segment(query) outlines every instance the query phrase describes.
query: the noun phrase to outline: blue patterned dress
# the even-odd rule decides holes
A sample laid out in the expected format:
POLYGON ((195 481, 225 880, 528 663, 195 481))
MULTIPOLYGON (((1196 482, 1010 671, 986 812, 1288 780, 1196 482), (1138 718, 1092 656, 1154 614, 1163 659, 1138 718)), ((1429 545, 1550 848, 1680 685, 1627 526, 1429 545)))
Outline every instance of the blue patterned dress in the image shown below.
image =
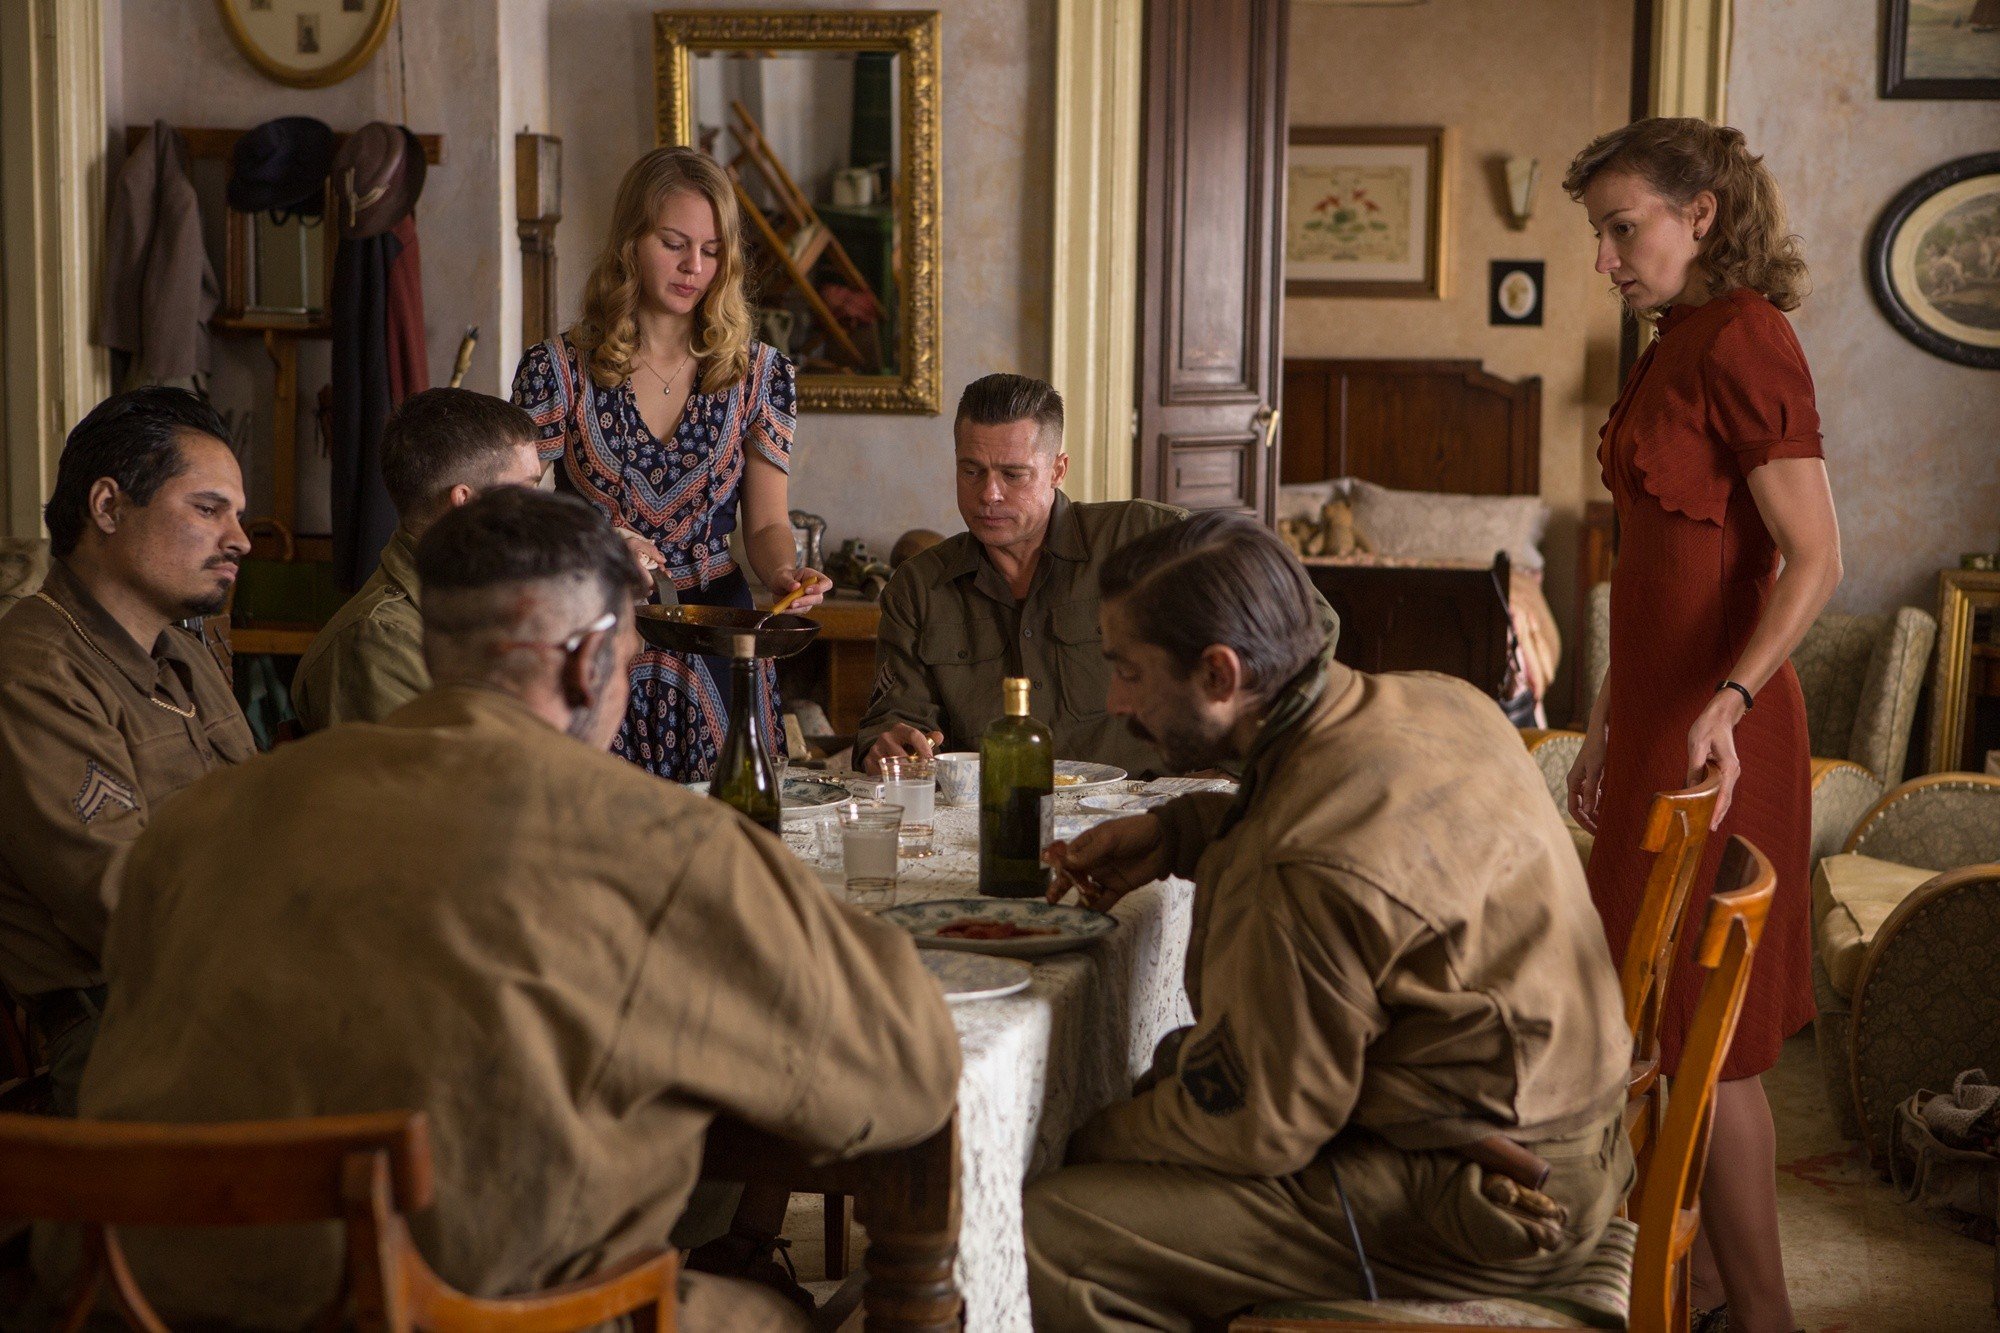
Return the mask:
MULTIPOLYGON (((594 385, 567 334, 529 349, 517 367, 512 400, 535 418, 545 460, 559 460, 557 487, 587 499, 615 523, 643 535, 660 549, 682 602, 750 607, 750 585, 729 554, 729 538, 737 524, 738 502, 749 449, 788 472, 797 393, 793 362, 769 346, 755 342, 745 379, 720 393, 691 392, 670 442, 658 441, 643 421, 629 379, 609 391, 594 385)), ((683 656, 646 648, 632 664, 630 709, 614 750, 659 776, 684 783, 709 779, 726 733, 730 688, 727 659, 683 656)), ((767 726, 782 748, 774 674, 766 663, 759 692, 767 726)))

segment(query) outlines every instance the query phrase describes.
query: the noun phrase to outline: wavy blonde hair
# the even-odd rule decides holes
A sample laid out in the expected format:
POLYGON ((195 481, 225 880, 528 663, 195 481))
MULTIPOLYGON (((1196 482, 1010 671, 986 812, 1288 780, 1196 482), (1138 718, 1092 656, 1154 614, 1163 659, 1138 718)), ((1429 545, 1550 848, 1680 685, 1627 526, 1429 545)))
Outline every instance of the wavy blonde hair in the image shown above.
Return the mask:
POLYGON ((1789 232, 1784 207, 1773 177, 1739 130, 1694 118, 1655 117, 1640 120, 1594 139, 1571 163, 1562 186, 1577 201, 1593 179, 1605 172, 1623 172, 1638 176, 1669 203, 1685 208, 1704 190, 1714 194, 1717 206, 1715 221, 1702 241, 1697 261, 1716 292, 1742 286, 1760 292, 1780 310, 1795 310, 1810 289, 1799 237, 1789 232))
POLYGON ((587 280, 581 316, 568 332, 598 386, 611 389, 631 376, 638 339, 635 316, 640 296, 637 245, 656 229, 664 201, 676 190, 701 195, 713 207, 721 249, 716 274, 695 309, 692 349, 701 362, 700 387, 704 393, 717 393, 743 380, 749 368, 752 321, 746 293, 740 214, 731 181, 714 159, 690 147, 663 147, 646 152, 625 174, 617 195, 609 236, 587 280))

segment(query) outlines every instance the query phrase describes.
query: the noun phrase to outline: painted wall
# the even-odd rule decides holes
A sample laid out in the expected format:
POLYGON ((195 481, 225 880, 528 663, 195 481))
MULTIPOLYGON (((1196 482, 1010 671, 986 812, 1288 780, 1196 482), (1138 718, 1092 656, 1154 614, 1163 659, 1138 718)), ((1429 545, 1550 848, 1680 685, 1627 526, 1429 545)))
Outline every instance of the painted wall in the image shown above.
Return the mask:
POLYGON ((2000 549, 2000 371, 1968 368, 1933 356, 1899 335, 1874 305, 1863 271, 1866 241, 1879 212, 1908 181, 1953 158, 2000 148, 2000 102, 1883 100, 1878 97, 1878 6, 1873 0, 1767 0, 1737 7, 1727 112, 1773 169, 1812 268, 1814 292, 1792 318, 1814 371, 1828 464, 1841 520, 1846 578, 1833 603, 1837 609, 1874 612, 1909 603, 1936 612, 1936 571, 1964 551, 2000 549))
MULTIPOLYGON (((1321 126, 1446 124, 1457 136, 1450 176, 1448 296, 1442 300, 1298 298, 1285 301, 1285 353, 1294 357, 1477 358, 1497 376, 1543 378, 1542 493, 1555 511, 1546 545, 1548 598, 1571 643, 1576 534, 1585 500, 1604 496, 1594 456, 1597 432, 1615 395, 1620 314, 1604 283, 1592 270, 1592 240, 1581 211, 1564 197, 1558 183, 1570 159, 1592 137, 1628 119, 1632 0, 1523 0, 1500 6, 1481 0, 1434 0, 1418 7, 1375 9, 1293 4, 1288 77, 1291 124, 1321 126), (1538 328, 1489 326, 1487 274, 1492 259, 1539 259, 1545 262, 1544 324, 1538 328), (1532 220, 1519 232, 1506 222, 1497 160, 1510 155, 1537 158, 1542 166, 1532 220)), ((1560 690, 1550 697, 1560 718, 1568 702, 1560 690)))
MULTIPOLYGON (((952 491, 949 414, 965 384, 999 369, 1046 376, 1049 362, 1049 223, 1052 198, 1054 0, 955 0, 941 9, 943 415, 809 414, 801 420, 795 444, 791 503, 827 518, 829 544, 858 535, 884 556, 899 533, 913 527, 960 532, 952 491)), ((561 319, 575 318, 586 273, 603 239, 617 185, 628 164, 653 145, 654 81, 651 17, 660 0, 551 0, 549 22, 551 131, 564 139, 564 217, 557 234, 561 319)), ((899 6, 844 3, 831 8, 890 8, 899 6)))

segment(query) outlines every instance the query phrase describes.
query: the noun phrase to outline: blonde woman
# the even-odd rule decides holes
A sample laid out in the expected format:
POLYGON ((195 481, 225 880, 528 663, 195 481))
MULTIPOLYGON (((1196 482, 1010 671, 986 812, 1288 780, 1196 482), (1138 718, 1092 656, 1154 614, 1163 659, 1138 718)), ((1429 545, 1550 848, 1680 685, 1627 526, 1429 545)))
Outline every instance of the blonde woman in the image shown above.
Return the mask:
MULTIPOLYGON (((748 560, 759 580, 776 595, 804 586, 797 610, 817 604, 832 585, 823 574, 795 565, 789 518, 788 471, 796 403, 794 366, 783 354, 752 339, 738 207, 729 179, 712 159, 688 147, 647 152, 627 173, 618 192, 610 234, 587 282, 582 317, 567 332, 528 351, 517 368, 513 397, 537 422, 545 459, 559 459, 557 487, 580 494, 610 517, 647 573, 670 578, 682 602, 751 607, 751 588, 730 554, 730 537, 741 522, 748 560)), ((726 662, 647 650, 633 663, 631 705, 616 751, 660 776, 687 783, 709 777, 725 734, 730 686, 726 662)), ((760 702, 777 737, 775 688, 767 669, 760 702)))
MULTIPOLYGON (((1770 174, 1737 130, 1691 118, 1642 120, 1592 142, 1572 163, 1563 188, 1584 205, 1598 241, 1597 266, 1631 313, 1656 320, 1657 339, 1635 366, 1605 428, 1599 456, 1620 517, 1620 547, 1612 584, 1610 669, 1568 784, 1571 813, 1597 836, 1588 879, 1616 955, 1629 941, 1651 858, 1639 845, 1652 794, 1689 783, 1711 762, 1724 778, 1716 823, 1688 910, 1699 922, 1727 836, 1743 834, 1773 860, 1777 891, 1717 1095, 1693 1276, 1696 1329, 1786 1333, 1794 1327, 1779 1247, 1773 1122, 1759 1076, 1775 1064, 1784 1039, 1813 1019, 1807 885, 1811 811, 1807 730, 1801 689, 1788 659, 1842 577, 1839 537, 1810 369, 1785 313, 1801 303, 1807 275, 1770 174)), ((1675 1072, 1701 980, 1692 956, 1700 929, 1684 931, 1662 1019, 1662 1062, 1675 1072)))

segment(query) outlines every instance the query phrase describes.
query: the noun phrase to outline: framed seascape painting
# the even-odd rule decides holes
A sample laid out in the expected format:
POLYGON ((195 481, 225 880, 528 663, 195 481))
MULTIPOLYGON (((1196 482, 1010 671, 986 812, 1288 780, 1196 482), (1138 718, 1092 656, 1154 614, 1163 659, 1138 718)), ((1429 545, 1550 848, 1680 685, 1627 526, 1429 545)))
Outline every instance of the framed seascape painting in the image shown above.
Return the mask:
POLYGON ((1289 132, 1286 217, 1286 295, 1442 298, 1445 294, 1449 132, 1443 127, 1294 127, 1289 132))
POLYGON ((1872 293, 1888 319, 1904 335, 1933 354, 1971 366, 2000 369, 2000 151, 1966 157, 1942 165, 1911 183, 1890 202, 1875 227, 1866 253, 1872 293))
POLYGON ((2000 100, 2000 0, 1885 0, 1883 28, 1881 94, 1884 98, 2000 100))

